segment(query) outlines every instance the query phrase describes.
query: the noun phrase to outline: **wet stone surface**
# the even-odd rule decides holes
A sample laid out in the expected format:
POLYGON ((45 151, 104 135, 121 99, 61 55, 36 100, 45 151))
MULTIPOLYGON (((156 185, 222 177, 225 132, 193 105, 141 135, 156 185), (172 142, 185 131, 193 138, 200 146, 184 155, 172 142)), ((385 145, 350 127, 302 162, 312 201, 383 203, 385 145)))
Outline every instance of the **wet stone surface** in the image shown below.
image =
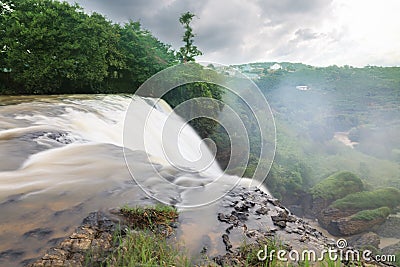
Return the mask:
POLYGON ((91 265, 95 266, 100 264, 112 249, 113 245, 113 235, 117 224, 103 213, 99 212, 94 212, 89 214, 89 216, 85 218, 81 226, 78 227, 74 233, 67 238, 61 241, 57 246, 50 249, 41 259, 33 260, 29 263, 26 264, 31 267, 54 266, 86 266, 88 254, 89 252, 91 265))
MULTIPOLYGON (((221 235, 221 239, 225 246, 226 253, 212 258, 216 264, 222 266, 243 266, 243 261, 241 249, 242 244, 258 249, 265 240, 275 240, 280 244, 281 248, 287 251, 295 250, 301 252, 306 249, 315 251, 319 256, 321 251, 329 247, 336 248, 336 241, 326 237, 320 232, 312 227, 302 219, 295 216, 276 199, 258 189, 252 189, 237 187, 222 200, 217 218, 220 223, 225 226, 225 232, 221 235)), ((362 262, 362 266, 391 266, 384 264, 379 264, 375 262, 362 262)))

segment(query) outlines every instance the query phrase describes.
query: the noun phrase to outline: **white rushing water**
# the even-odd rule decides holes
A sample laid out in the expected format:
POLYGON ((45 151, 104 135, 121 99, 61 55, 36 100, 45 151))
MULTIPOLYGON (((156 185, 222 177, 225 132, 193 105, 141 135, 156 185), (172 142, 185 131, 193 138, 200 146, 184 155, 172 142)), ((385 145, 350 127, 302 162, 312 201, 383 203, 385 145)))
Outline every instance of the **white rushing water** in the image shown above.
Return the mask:
MULTIPOLYGON (((213 155, 192 128, 184 124, 165 102, 156 102, 152 99, 134 98, 117 95, 97 95, 90 96, 8 97, 0 97, 0 240, 0 265, 8 266, 40 255, 54 243, 48 241, 66 236, 76 227, 89 212, 96 210, 105 210, 126 204, 133 205, 156 203, 148 194, 162 201, 180 206, 195 206, 211 202, 230 190, 240 178, 224 175, 215 161, 213 155), (173 121, 166 126, 173 128, 169 135, 178 133, 176 137, 168 136, 163 128, 167 120, 173 121), (125 118, 127 108, 138 110, 133 118, 125 118), (166 143, 169 137, 178 142, 166 143)), ((214 218, 207 218, 213 213, 212 205, 194 212, 190 211, 182 214, 182 220, 183 240, 193 246, 198 245, 203 233, 209 231, 214 218)))

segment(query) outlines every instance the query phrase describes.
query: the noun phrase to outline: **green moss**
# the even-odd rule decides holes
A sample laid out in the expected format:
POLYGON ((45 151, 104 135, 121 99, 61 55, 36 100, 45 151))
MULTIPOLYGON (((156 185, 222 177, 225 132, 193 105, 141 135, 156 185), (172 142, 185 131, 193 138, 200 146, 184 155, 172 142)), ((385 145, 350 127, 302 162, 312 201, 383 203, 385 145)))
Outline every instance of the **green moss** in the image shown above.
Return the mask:
POLYGON ((392 209, 400 205, 400 191, 395 188, 384 188, 371 191, 359 192, 352 194, 350 194, 343 198, 339 199, 332 203, 331 207, 337 208, 343 210, 347 209, 356 210, 361 210, 376 209, 382 207, 388 207, 392 209))
POLYGON ((387 207, 382 207, 380 208, 379 208, 371 210, 365 210, 358 212, 355 214, 351 216, 351 220, 371 221, 372 220, 380 218, 385 218, 391 213, 391 209, 387 207))
POLYGON ((351 193, 358 192, 362 191, 364 189, 363 184, 360 178, 354 174, 350 172, 344 171, 346 172, 339 172, 334 174, 323 180, 317 184, 311 189, 311 193, 314 198, 321 198, 329 201, 333 201, 344 197, 351 193))

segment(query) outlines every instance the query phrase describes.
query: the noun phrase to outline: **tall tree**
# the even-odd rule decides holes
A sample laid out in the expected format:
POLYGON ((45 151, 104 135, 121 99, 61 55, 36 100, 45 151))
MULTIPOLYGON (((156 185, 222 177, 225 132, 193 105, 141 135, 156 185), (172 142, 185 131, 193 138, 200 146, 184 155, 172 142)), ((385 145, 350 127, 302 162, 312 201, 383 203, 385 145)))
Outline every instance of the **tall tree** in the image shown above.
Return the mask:
POLYGON ((177 55, 180 61, 183 63, 194 61, 196 56, 202 55, 202 52, 196 47, 198 46, 193 45, 194 40, 194 36, 193 31, 190 25, 190 24, 192 20, 195 16, 196 15, 190 12, 185 12, 187 13, 183 13, 179 19, 179 21, 183 26, 185 30, 182 41, 186 44, 182 47, 181 47, 177 55))

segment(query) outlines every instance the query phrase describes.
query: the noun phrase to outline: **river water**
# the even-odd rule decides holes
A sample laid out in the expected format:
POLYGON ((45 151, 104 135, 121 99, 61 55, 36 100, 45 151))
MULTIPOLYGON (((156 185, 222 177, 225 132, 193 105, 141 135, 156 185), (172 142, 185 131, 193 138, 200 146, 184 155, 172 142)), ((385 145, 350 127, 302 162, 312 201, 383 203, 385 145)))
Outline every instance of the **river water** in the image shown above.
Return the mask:
MULTIPOLYGON (((181 231, 179 238, 188 247, 189 251, 200 251, 204 233, 212 233, 215 219, 215 205, 211 204, 201 208, 186 208, 190 206, 197 206, 217 199, 219 195, 229 191, 240 178, 224 175, 216 162, 211 162, 206 171, 195 171, 192 166, 177 169, 171 167, 170 160, 165 154, 174 155, 177 149, 192 162, 204 157, 210 159, 214 155, 204 147, 204 143, 191 128, 183 125, 177 116, 173 118, 180 129, 181 136, 178 144, 163 145, 161 130, 165 121, 173 112, 165 102, 159 102, 155 104, 154 100, 117 95, 72 95, 68 96, 12 97, 0 97, 0 241, 0 265, 5 266, 21 265, 28 260, 42 255, 47 249, 72 232, 90 212, 97 210, 106 210, 124 205, 143 205, 157 203, 152 196, 164 202, 181 206, 181 231), (126 119, 125 115, 128 108, 137 109, 137 117, 126 119), (144 117, 151 108, 152 115, 144 117), (130 129, 125 128, 128 122, 130 129)), ((219 241, 214 249, 222 248, 223 244, 219 241)))

